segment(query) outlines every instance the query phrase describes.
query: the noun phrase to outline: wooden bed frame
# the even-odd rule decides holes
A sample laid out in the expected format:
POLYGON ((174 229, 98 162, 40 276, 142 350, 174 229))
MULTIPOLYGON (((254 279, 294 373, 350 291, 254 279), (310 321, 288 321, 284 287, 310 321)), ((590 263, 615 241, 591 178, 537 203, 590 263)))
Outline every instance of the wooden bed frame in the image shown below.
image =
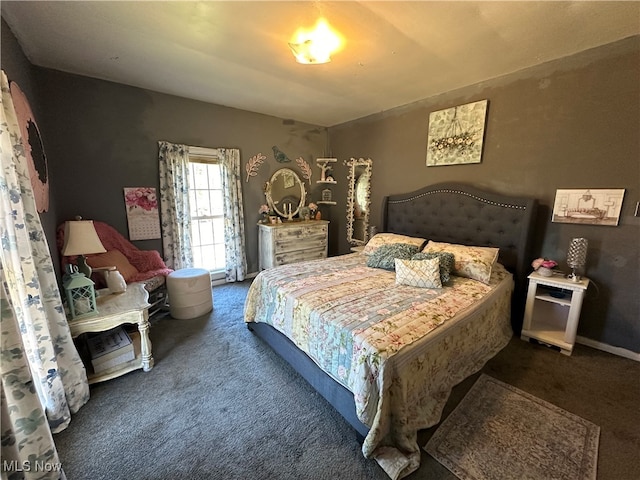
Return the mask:
MULTIPOLYGON (((512 302, 512 327, 517 335, 521 328, 527 276, 530 269, 531 255, 531 232, 535 219, 537 204, 535 199, 505 195, 484 191, 469 185, 458 183, 439 183, 410 193, 387 196, 383 202, 383 227, 382 231, 424 238, 436 241, 469 245, 499 247, 499 260, 514 276, 515 286, 512 302)), ((369 429, 356 416, 353 394, 323 371, 310 358, 285 336, 266 323, 247 323, 248 329, 262 339, 281 356, 327 400, 364 439, 369 429)))

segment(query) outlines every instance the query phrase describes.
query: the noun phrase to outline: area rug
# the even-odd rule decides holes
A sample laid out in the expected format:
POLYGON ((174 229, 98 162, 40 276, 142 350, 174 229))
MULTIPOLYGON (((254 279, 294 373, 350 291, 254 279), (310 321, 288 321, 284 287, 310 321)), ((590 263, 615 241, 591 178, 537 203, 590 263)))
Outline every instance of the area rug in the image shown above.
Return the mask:
POLYGON ((600 428, 588 421, 483 373, 456 408, 441 424, 424 448, 432 456, 461 480, 525 479, 538 480, 548 479, 577 480, 596 479, 600 428))

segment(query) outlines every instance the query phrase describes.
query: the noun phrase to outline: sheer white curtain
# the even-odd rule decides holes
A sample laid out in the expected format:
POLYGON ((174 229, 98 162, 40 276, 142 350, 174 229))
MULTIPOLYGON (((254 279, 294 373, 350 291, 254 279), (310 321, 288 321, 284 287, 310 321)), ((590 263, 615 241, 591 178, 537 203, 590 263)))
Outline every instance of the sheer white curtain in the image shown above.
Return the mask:
POLYGON ((227 282, 241 281, 245 279, 246 273, 246 263, 242 183, 240 159, 240 153, 238 149, 229 149, 219 148, 218 153, 222 167, 222 183, 224 195, 224 230, 225 252, 225 278, 227 282))
POLYGON ((189 193, 189 146, 171 143, 164 141, 159 141, 159 164, 162 238, 165 262, 169 268, 176 269, 193 267, 193 258, 191 236, 191 227, 189 193))
MULTIPOLYGON (((51 467, 51 471, 37 471, 37 478, 63 478, 52 434, 65 429, 76 411, 89 400, 89 389, 85 369, 71 337, 46 239, 40 222, 31 185, 27 161, 6 75, 2 70, 1 87, 2 115, 0 125, 0 317, 1 394, 2 398, 1 425, 3 468, 8 467, 11 472, 3 470, 2 478, 11 478, 22 463, 38 461, 51 467)), ((18 478, 36 478, 35 472, 25 473, 18 478)))

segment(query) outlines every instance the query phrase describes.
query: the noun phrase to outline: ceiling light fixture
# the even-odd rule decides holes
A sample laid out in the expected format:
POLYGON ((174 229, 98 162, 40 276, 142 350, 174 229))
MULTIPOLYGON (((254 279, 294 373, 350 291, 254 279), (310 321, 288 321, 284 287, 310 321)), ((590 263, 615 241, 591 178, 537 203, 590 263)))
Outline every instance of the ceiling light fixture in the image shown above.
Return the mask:
POLYGON ((331 28, 325 19, 320 18, 312 30, 298 29, 289 45, 298 63, 305 64, 321 64, 331 62, 331 54, 339 50, 343 43, 341 36, 331 28))

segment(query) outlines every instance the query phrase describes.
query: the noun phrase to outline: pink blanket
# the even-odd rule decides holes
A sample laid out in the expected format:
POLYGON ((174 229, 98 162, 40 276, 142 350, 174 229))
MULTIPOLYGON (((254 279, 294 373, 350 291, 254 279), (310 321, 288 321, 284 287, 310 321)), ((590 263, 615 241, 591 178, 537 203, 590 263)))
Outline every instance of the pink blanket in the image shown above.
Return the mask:
MULTIPOLYGON (((153 250, 140 250, 125 238, 113 227, 103 222, 97 221, 93 221, 97 233, 103 245, 107 251, 114 250, 119 250, 140 273, 129 279, 129 282, 140 282, 159 275, 166 276, 174 270, 168 268, 157 251, 153 250)), ((60 253, 64 244, 64 223, 57 228, 57 245, 60 253)), ((62 257, 62 263, 63 269, 69 263, 75 262, 75 257, 62 257)))

